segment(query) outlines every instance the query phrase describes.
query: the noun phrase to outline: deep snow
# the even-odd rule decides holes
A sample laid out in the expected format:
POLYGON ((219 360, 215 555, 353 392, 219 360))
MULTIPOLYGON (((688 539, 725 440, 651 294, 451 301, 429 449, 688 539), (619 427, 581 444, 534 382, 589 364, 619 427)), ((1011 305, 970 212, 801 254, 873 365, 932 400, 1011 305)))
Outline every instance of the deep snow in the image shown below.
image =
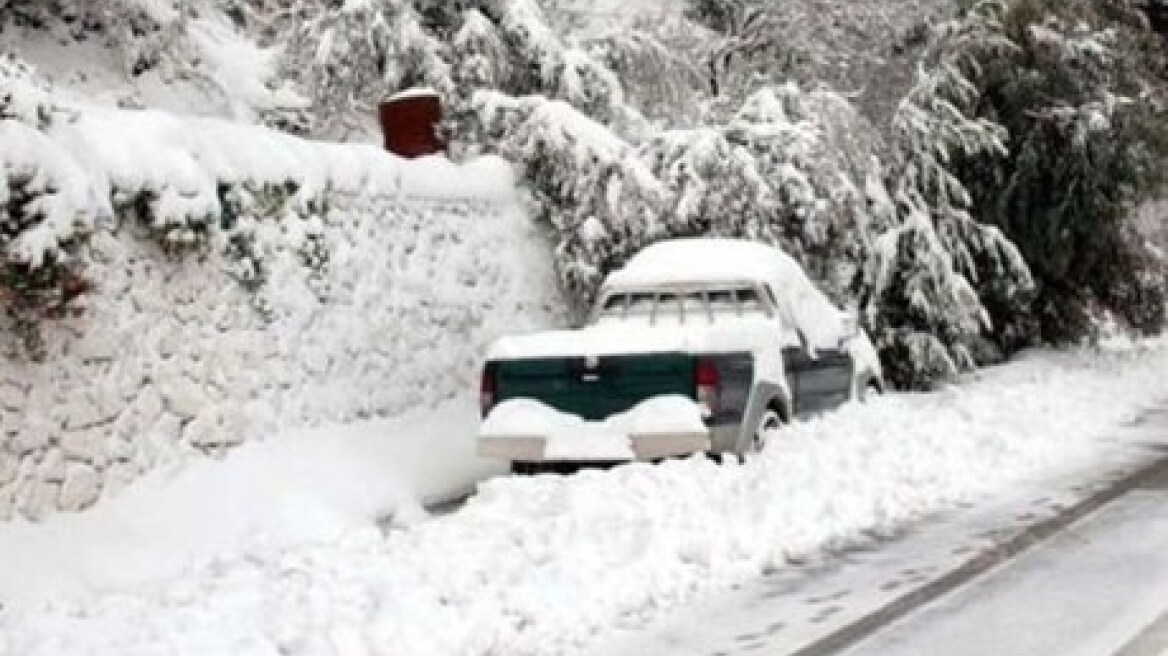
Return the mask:
POLYGON ((470 399, 460 398, 431 411, 407 413, 398 418, 288 432, 277 439, 243 443, 226 460, 177 460, 146 475, 121 494, 84 513, 58 515, 40 524, 17 519, 0 527, 0 602, 6 605, 26 599, 53 599, 84 595, 95 589, 127 592, 178 576, 193 564, 291 544, 330 542, 359 525, 371 526, 380 521, 410 521, 424 514, 418 503, 441 502, 473 489, 473 480, 504 471, 501 466, 475 457, 473 436, 479 412, 470 399))
POLYGON ((629 290, 653 289, 665 285, 683 283, 722 283, 726 285, 759 282, 768 284, 775 294, 784 323, 796 327, 813 348, 837 348, 843 329, 843 315, 809 279, 800 264, 780 249, 754 241, 713 238, 686 238, 663 241, 647 247, 638 253, 622 268, 610 274, 603 285, 606 289, 629 290))
MULTIPOLYGON (((305 483, 294 468, 273 478, 253 476, 297 440, 269 442, 268 457, 249 459, 245 450, 228 458, 232 483, 143 496, 157 501, 156 520, 144 520, 138 530, 151 534, 181 533, 196 524, 183 512, 163 512, 178 498, 205 497, 208 507, 245 507, 277 485, 296 492, 292 503, 259 513, 249 532, 264 539, 231 540, 237 547, 151 582, 130 580, 120 587, 37 586, 33 566, 48 567, 69 583, 95 582, 70 555, 21 568, 27 585, 9 568, 0 569, 5 607, 0 616, 0 653, 24 654, 521 654, 578 652, 612 627, 629 626, 714 589, 879 539, 957 503, 977 502, 1021 483, 1087 467, 1101 455, 1145 449, 1113 428, 1168 394, 1168 344, 1157 342, 1100 353, 1032 353, 1007 366, 983 371, 973 381, 930 395, 891 395, 783 429, 761 456, 743 464, 717 464, 700 457, 654 465, 636 464, 569 477, 493 478, 457 513, 425 520, 403 511, 395 528, 384 534, 370 519, 391 509, 400 492, 372 455, 305 483), (327 531, 309 537, 281 509, 327 509, 327 531)), ((112 540, 104 523, 67 525, 68 518, 56 518, 38 527, 11 525, 0 531, 2 549, 35 548, 39 540, 93 547, 112 540)), ((130 573, 157 556, 146 547, 111 565, 130 573)), ((221 526, 208 522, 185 537, 192 542, 215 540, 221 526)))
MULTIPOLYGON (((675 612, 662 613, 644 626, 612 632, 587 650, 593 656, 640 656, 647 653, 680 656, 759 653, 771 656, 791 656, 853 634, 856 628, 884 615, 890 605, 924 601, 923 613, 951 598, 947 593, 930 601, 932 589, 949 590, 953 572, 974 567, 986 578, 1004 564, 996 561, 1020 541, 1039 549, 1033 528, 1059 519, 1068 509, 1112 488, 1147 466, 1147 450, 1102 453, 1083 468, 1053 477, 1037 478, 977 504, 963 503, 911 526, 888 542, 852 551, 828 561, 777 569, 731 589, 715 592, 675 612)), ((1163 407, 1117 429, 1126 441, 1168 446, 1168 407, 1163 407)), ((968 650, 979 655, 1015 654, 1025 640, 1013 630, 991 631, 979 625, 982 649, 968 650), (996 637, 1006 641, 993 648, 985 648, 996 637)), ((1045 631, 1032 619, 1046 609, 1061 612, 1067 604, 1053 597, 1027 611, 1025 603, 1003 604, 1004 614, 1026 624, 1038 639, 1055 632, 1045 631)), ((1060 571, 1063 592, 1082 595, 1084 577, 1060 571)), ((946 653, 974 646, 968 639, 959 646, 931 640, 925 653, 935 653, 937 644, 947 644, 946 653)), ((1143 559, 1156 544, 1131 545, 1134 559, 1143 559)), ((1074 525, 1064 532, 1074 543, 1086 536, 1074 525)), ((1048 649, 1042 654, 1062 654, 1071 650, 1048 649)), ((1118 614, 1139 608, 1113 609, 1118 614)), ((1100 649, 1091 656, 1115 652, 1100 649)), ((1134 601, 1126 597, 1118 605, 1134 601)))
POLYGON ((636 435, 695 434, 705 436, 707 429, 703 422, 703 409, 687 396, 665 395, 647 399, 627 411, 613 415, 602 421, 586 421, 575 415, 561 412, 541 402, 530 399, 512 399, 494 407, 482 424, 480 435, 486 437, 538 437, 547 440, 544 456, 548 461, 622 461, 636 459, 631 440, 636 435))

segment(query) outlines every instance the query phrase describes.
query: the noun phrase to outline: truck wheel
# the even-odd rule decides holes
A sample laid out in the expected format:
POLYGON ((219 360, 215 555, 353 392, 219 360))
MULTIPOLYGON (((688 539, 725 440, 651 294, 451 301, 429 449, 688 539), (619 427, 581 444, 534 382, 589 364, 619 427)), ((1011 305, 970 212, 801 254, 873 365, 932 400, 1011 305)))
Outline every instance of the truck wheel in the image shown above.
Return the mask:
POLYGON ((859 394, 859 400, 862 402, 875 398, 881 395, 884 392, 876 380, 869 380, 864 385, 859 394))
POLYGON ((765 446, 768 434, 781 427, 783 422, 782 417, 778 411, 772 408, 767 408, 761 416, 758 426, 753 434, 750 446, 750 450, 756 453, 762 451, 765 446))

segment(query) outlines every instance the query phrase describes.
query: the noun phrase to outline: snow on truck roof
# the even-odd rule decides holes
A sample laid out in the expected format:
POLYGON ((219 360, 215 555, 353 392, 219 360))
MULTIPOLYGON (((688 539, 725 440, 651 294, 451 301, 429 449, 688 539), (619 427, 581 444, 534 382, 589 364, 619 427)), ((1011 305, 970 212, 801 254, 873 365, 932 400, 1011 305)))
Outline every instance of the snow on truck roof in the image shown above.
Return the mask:
POLYGON ((743 240, 716 238, 687 238, 660 242, 647 247, 630 259, 624 267, 610 274, 605 282, 605 287, 635 287, 688 282, 740 282, 746 280, 770 283, 778 289, 800 288, 811 285, 800 265, 780 249, 760 243, 743 240))
POLYGON ((603 285, 607 290, 657 286, 675 283, 738 283, 749 281, 768 284, 774 292, 784 320, 793 324, 817 349, 833 346, 840 338, 843 313, 813 284, 797 261, 778 248, 751 241, 720 238, 686 238, 659 242, 644 249, 628 261, 624 267, 610 274, 603 285))

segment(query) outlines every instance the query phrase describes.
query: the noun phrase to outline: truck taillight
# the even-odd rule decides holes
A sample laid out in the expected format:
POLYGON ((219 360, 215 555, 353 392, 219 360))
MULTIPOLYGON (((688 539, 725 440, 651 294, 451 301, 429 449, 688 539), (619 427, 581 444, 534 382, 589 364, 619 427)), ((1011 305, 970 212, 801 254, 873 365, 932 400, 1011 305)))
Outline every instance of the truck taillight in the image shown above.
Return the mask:
POLYGON ((694 383, 696 400, 703 410, 703 414, 715 414, 719 408, 719 389, 720 383, 719 374, 715 363, 711 360, 699 359, 696 364, 694 371, 694 383))
POLYGON ((488 363, 484 368, 482 373, 480 391, 480 403, 481 415, 485 418, 495 404, 497 396, 497 383, 496 368, 488 363))

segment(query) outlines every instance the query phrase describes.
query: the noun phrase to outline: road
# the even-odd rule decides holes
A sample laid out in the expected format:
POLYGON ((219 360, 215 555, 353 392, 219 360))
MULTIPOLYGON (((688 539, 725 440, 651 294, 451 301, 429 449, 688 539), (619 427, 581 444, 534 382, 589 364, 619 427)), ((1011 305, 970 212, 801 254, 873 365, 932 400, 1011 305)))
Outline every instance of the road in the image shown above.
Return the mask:
POLYGON ((1168 656, 1168 468, 1146 483, 1071 526, 1043 544, 880 631, 843 654, 850 656, 965 656, 993 654, 997 656, 1168 656))
POLYGON ((921 523, 895 539, 843 553, 827 562, 783 567, 753 582, 666 615, 646 625, 616 632, 593 652, 599 656, 669 653, 673 656, 837 656, 961 656, 969 654, 1001 656, 1168 656, 1168 438, 1168 407, 1151 411, 1119 429, 1147 448, 1131 457, 1100 458, 1083 471, 1024 485, 994 501, 953 510, 921 523))

